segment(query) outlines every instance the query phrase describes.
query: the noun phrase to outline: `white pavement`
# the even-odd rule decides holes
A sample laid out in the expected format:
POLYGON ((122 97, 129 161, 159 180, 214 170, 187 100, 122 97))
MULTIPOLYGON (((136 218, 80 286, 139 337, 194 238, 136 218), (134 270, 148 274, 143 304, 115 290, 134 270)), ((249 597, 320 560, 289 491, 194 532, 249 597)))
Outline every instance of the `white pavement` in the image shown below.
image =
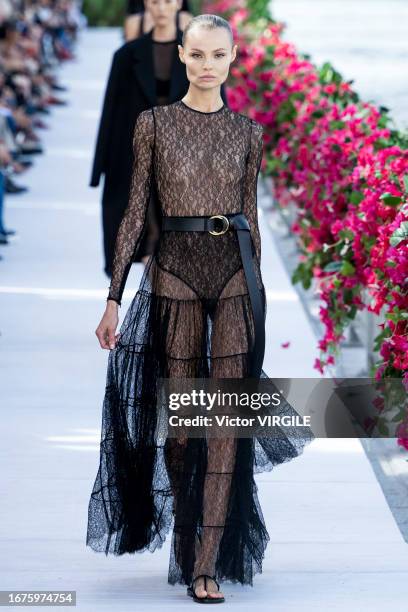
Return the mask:
MULTIPOLYGON (((98 463, 101 412, 108 353, 100 349, 94 332, 104 309, 108 283, 102 271, 99 193, 87 187, 96 127, 111 52, 121 40, 117 31, 98 30, 86 33, 78 49, 79 61, 63 67, 61 80, 69 86, 69 107, 56 109, 50 121, 52 129, 43 135, 47 153, 39 158, 24 180, 30 187, 29 194, 7 198, 6 223, 19 231, 19 239, 2 249, 0 292, 2 304, 1 331, 1 455, 0 589, 47 589, 76 590, 79 610, 132 610, 195 609, 195 604, 186 596, 184 587, 166 584, 170 536, 160 551, 119 557, 99 555, 85 546, 87 506, 98 463)), ((255 577, 254 588, 225 583, 222 588, 237 611, 256 605, 256 610, 311 611, 323 605, 329 610, 383 611, 386 606, 397 612, 406 610, 408 551, 359 441, 316 440, 299 459, 257 477, 261 504, 271 539, 261 575, 255 577)), ((317 344, 261 216, 263 247, 263 274, 268 293, 268 343, 264 367, 274 377, 317 376, 312 367, 317 344), (291 346, 285 350, 279 344, 289 340, 291 346)), ((121 320, 140 279, 140 271, 134 265, 127 286, 121 320)))
POLYGON ((285 38, 296 45, 299 51, 310 54, 313 62, 320 66, 326 61, 330 61, 346 80, 354 79, 354 87, 363 100, 387 106, 391 110, 390 114, 400 128, 408 129, 408 90, 407 86, 408 46, 407 26, 408 20, 408 3, 404 0, 271 0, 271 10, 274 18, 287 23, 285 38))

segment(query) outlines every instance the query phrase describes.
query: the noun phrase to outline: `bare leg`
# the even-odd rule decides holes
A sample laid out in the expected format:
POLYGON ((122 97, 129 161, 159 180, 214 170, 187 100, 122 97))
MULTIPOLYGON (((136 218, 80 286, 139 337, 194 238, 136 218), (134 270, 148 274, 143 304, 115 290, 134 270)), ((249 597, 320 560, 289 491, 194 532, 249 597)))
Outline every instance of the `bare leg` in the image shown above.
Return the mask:
MULTIPOLYGON (((231 485, 235 464, 237 445, 237 438, 209 438, 208 443, 208 460, 203 493, 203 521, 201 543, 201 548, 195 562, 193 578, 202 574, 215 575, 216 562, 227 516, 231 485)), ((241 378, 245 376, 247 366, 248 330, 245 326, 245 318, 240 316, 236 309, 242 298, 238 298, 235 304, 234 295, 242 295, 246 288, 242 270, 228 282, 220 297, 229 299, 219 300, 214 314, 211 343, 211 366, 210 377, 215 378, 241 378), (233 331, 231 327, 231 321, 234 321, 233 331)), ((223 597, 213 580, 207 580, 207 592, 204 588, 204 578, 199 578, 195 583, 195 592, 198 597, 223 597)))
MULTIPOLYGON (((237 440, 233 438, 209 438, 208 443, 208 462, 204 485, 203 502, 203 519, 201 545, 195 562, 193 578, 203 574, 211 576, 215 574, 215 567, 219 546, 223 533, 229 498, 230 488, 234 466, 237 440)), ((199 578, 195 583, 195 592, 198 597, 222 597, 223 593, 219 592, 214 581, 207 580, 208 591, 204 590, 204 578, 199 578)))
MULTIPOLYGON (((175 303, 170 312, 165 314, 166 324, 163 350, 166 356, 166 369, 165 376, 172 379, 197 378, 197 366, 201 354, 205 322, 201 303, 195 293, 180 280, 159 269, 159 282, 155 282, 169 298, 175 297, 175 303), (184 298, 187 302, 177 306, 179 298, 184 298)), ((197 554, 200 545, 198 536, 191 532, 191 527, 187 525, 192 516, 186 517, 185 512, 189 492, 186 472, 190 466, 186 465, 186 454, 188 438, 180 431, 177 438, 167 438, 164 449, 167 473, 170 481, 173 499, 173 514, 175 518, 174 541, 174 556, 183 573, 188 573, 188 567, 192 567, 194 560, 194 547, 197 554)))

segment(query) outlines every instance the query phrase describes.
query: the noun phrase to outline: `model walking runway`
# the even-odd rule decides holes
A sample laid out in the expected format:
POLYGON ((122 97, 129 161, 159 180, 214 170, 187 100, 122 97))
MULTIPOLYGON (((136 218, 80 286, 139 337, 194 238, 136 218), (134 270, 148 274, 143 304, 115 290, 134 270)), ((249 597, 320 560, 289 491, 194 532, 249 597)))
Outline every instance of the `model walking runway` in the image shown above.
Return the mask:
MULTIPOLYGON (((157 384, 159 378, 223 378, 268 377, 262 368, 266 303, 260 268, 261 246, 257 216, 257 179, 262 157, 262 126, 248 117, 235 113, 223 104, 209 113, 193 108, 184 100, 146 110, 137 117, 133 141, 135 158, 129 204, 119 229, 108 299, 120 304, 128 273, 143 230, 150 191, 154 180, 163 217, 163 230, 155 250, 146 267, 139 288, 125 316, 115 348, 110 351, 103 414, 100 465, 90 501, 87 543, 96 550, 121 554, 161 547, 174 518, 173 540, 168 579, 170 583, 190 584, 193 578, 206 576, 251 584, 254 574, 261 571, 265 548, 269 538, 258 501, 254 473, 297 457, 311 437, 292 428, 279 438, 167 438, 164 442, 158 425, 157 384)), ((189 36, 212 36, 215 50, 230 39, 222 26, 206 32, 197 26, 189 36)))
MULTIPOLYGON (((156 252, 146 267, 139 290, 126 313, 117 347, 110 352, 104 415, 101 466, 90 504, 89 543, 97 549, 122 553, 160 546, 170 526, 174 496, 175 520, 173 553, 168 581, 189 583, 194 569, 195 538, 200 536, 205 543, 198 573, 214 574, 219 543, 223 537, 218 555, 217 576, 250 583, 255 572, 260 570, 267 534, 258 503, 253 475, 255 456, 253 439, 212 439, 208 467, 206 459, 206 440, 192 439, 182 445, 175 439, 169 439, 163 449, 155 444, 156 415, 155 385, 158 377, 244 377, 249 374, 253 329, 250 300, 244 276, 237 235, 233 230, 219 235, 197 231, 164 231, 156 252)), ((142 229, 152 177, 154 172, 164 216, 195 216, 244 213, 250 223, 255 250, 253 260, 263 300, 265 295, 260 273, 260 246, 256 202, 257 175, 262 155, 262 127, 251 120, 224 107, 210 114, 197 111, 180 102, 143 112, 137 122, 134 139, 137 163, 132 182, 131 203, 120 229, 109 297, 120 303, 132 256, 142 229)), ((269 455, 261 445, 258 449, 260 465, 276 464, 296 456, 300 450, 291 440, 271 446, 274 454, 269 455)))

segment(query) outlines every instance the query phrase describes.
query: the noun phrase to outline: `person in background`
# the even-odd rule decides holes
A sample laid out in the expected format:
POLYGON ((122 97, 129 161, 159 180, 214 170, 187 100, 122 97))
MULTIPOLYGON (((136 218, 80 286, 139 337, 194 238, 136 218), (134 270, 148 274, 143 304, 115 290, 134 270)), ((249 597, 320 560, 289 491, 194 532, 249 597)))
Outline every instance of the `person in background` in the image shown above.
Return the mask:
POLYGON ((8 236, 17 233, 4 225, 4 194, 17 194, 27 191, 27 187, 14 183, 14 175, 19 175, 32 165, 31 155, 43 153, 41 140, 35 130, 48 128, 39 115, 50 113, 49 105, 67 104, 53 93, 67 89, 59 84, 55 70, 62 61, 73 58, 72 50, 77 37, 77 32, 84 24, 76 0, 0 0, 0 246, 9 244, 8 236))
MULTIPOLYGON (((98 187, 102 173, 104 180, 102 203, 103 242, 105 263, 104 270, 107 276, 111 277, 115 241, 118 229, 128 202, 133 162, 133 152, 132 139, 136 119, 141 112, 157 105, 167 104, 182 98, 188 88, 188 82, 184 68, 178 57, 177 46, 182 39, 183 33, 178 26, 177 16, 182 4, 182 0, 145 0, 145 6, 154 24, 153 29, 134 40, 124 43, 114 54, 107 83, 96 143, 90 183, 90 187, 98 187)), ((158 237, 159 229, 155 204, 150 205, 148 214, 149 222, 140 247, 134 255, 133 261, 146 263, 153 250, 158 237)), ((151 196, 151 200, 155 198, 155 190, 153 185, 151 196)))
MULTIPOLYGON (((159 204, 154 189, 151 194, 150 200, 147 212, 147 221, 146 230, 137 253, 133 261, 146 264, 153 251, 160 233, 160 223, 159 225, 160 213, 159 204)), ((125 21, 124 32, 125 40, 133 40, 139 38, 152 29, 153 25, 153 21, 149 10, 145 10, 144 0, 129 0, 127 9, 128 15, 125 21)), ((156 58, 156 64, 159 71, 162 70, 162 75, 158 75, 163 82, 161 87, 165 91, 158 92, 158 105, 167 103, 167 95, 165 89, 168 85, 168 70, 174 50, 173 45, 161 44, 155 44, 156 58)), ((177 11, 176 18, 176 28, 182 32, 192 18, 189 8, 187 0, 183 0, 180 10, 177 11)))
MULTIPOLYGON (((133 40, 150 31, 154 25, 154 21, 149 11, 145 9, 145 6, 143 0, 128 0, 125 20, 124 25, 124 37, 126 41, 133 40)), ((193 16, 192 16, 189 5, 188 0, 183 0, 182 4, 177 16, 178 18, 178 26, 182 32, 193 16)))
MULTIPOLYGON (((4 203, 5 183, 5 179, 3 167, 11 163, 12 158, 5 145, 0 142, 0 244, 4 245, 8 243, 8 235, 14 235, 16 232, 10 229, 6 229, 4 223, 4 203)), ((2 259, 1 255, 0 259, 2 259)))
MULTIPOLYGON (((155 24, 153 29, 136 39, 124 43, 114 54, 107 83, 97 136, 90 182, 90 187, 97 187, 103 174, 102 212, 104 269, 107 276, 111 277, 115 241, 118 229, 128 202, 133 162, 133 152, 132 137, 136 120, 141 111, 160 105, 168 104, 182 98, 189 86, 184 68, 178 56, 177 47, 182 39, 183 33, 179 26, 178 17, 183 0, 145 0, 145 7, 155 24)), ((157 200, 155 186, 153 182, 147 216, 147 223, 140 245, 133 255, 133 262, 147 263, 154 250, 160 232, 157 200)), ((224 86, 220 94, 227 104, 224 86)))

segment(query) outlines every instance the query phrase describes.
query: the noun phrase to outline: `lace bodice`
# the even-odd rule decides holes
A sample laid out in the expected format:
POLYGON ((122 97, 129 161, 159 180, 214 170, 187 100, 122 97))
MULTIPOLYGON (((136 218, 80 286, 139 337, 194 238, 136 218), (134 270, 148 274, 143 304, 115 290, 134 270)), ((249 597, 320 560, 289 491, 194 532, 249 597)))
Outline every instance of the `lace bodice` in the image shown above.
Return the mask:
MULTIPOLYGON (((163 216, 202 216, 243 212, 249 221, 254 250, 259 266, 261 255, 261 247, 257 214, 257 179, 262 157, 262 126, 250 118, 232 111, 225 105, 216 111, 207 113, 190 108, 182 100, 169 105, 155 107, 141 113, 136 121, 133 138, 134 160, 129 202, 120 225, 116 241, 112 275, 108 298, 120 303, 134 253, 139 243, 144 225, 152 180, 156 181, 157 191, 163 216)), ((230 240, 229 231, 216 240, 230 240)), ((205 257, 202 247, 196 256, 205 257)), ((218 242, 216 248, 222 248, 222 243, 218 242)))

